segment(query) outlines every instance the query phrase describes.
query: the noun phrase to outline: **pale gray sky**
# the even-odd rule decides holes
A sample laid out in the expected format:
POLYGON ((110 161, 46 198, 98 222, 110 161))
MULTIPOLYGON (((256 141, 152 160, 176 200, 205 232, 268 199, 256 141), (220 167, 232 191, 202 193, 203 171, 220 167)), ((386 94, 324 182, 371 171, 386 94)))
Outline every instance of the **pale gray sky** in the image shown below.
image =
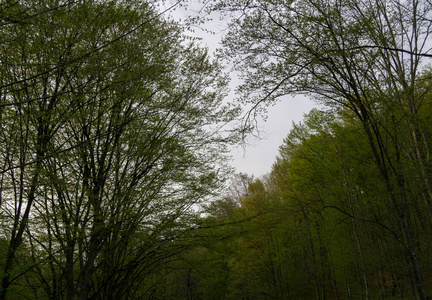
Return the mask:
MULTIPOLYGON (((233 158, 232 165, 239 172, 250 174, 258 177, 271 171, 272 166, 275 161, 280 146, 292 127, 293 122, 298 123, 303 119, 303 115, 316 106, 315 102, 303 96, 297 96, 294 98, 287 96, 275 105, 268 108, 268 117, 266 121, 262 120, 257 121, 262 135, 261 139, 250 137, 248 140, 250 145, 233 149, 232 154, 233 158)), ((214 21, 203 25, 209 30, 215 32, 215 34, 211 34, 197 28, 193 35, 202 39, 201 45, 209 48, 209 52, 212 53, 219 47, 223 34, 223 30, 226 25, 216 17, 214 21)), ((189 0, 189 6, 187 10, 181 9, 177 9, 171 14, 175 18, 185 20, 189 14, 195 14, 201 7, 200 0, 189 0)), ((230 86, 232 90, 228 100, 232 100, 236 97, 233 91, 240 82, 235 75, 231 75, 231 82, 230 86)))
POLYGON ((263 138, 259 139, 249 138, 251 145, 244 149, 240 147, 232 150, 233 159, 232 165, 240 172, 260 176, 269 173, 279 151, 279 147, 291 129, 293 122, 298 123, 303 119, 303 115, 317 105, 311 100, 302 96, 298 96, 294 98, 286 97, 274 106, 268 108, 268 117, 266 121, 261 121, 258 124, 263 133, 263 138))

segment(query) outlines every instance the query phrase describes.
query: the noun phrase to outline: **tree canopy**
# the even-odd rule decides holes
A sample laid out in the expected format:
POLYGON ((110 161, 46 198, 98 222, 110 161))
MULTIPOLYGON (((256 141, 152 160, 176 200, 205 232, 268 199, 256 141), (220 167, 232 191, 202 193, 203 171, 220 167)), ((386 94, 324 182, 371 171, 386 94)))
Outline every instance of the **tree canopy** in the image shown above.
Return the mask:
POLYGON ((0 3, 0 299, 407 299, 427 299, 432 296, 431 255, 432 210, 431 143, 432 138, 430 44, 432 5, 428 0, 226 0, 202 1, 203 7, 230 19, 218 57, 213 57, 185 34, 181 26, 157 9, 161 1, 26 0, 0 3), (290 95, 306 94, 323 105, 309 112, 288 134, 270 173, 258 179, 246 174, 234 174, 227 164, 228 146, 237 143, 250 128, 252 113, 290 95), (232 64, 244 81, 237 89, 239 103, 226 102, 228 82, 223 63, 232 64), (226 125, 240 116, 241 107, 252 103, 244 128, 225 129, 226 125))
POLYGON ((192 229, 196 211, 194 207, 217 191, 224 173, 224 153, 234 137, 221 131, 219 127, 236 117, 236 109, 223 104, 222 99, 226 91, 227 79, 218 64, 208 58, 207 51, 186 40, 179 26, 160 15, 149 1, 10 1, 2 3, 0 28, 2 39, 0 54, 1 91, 0 108, 1 169, 0 194, 3 251, 1 256, 2 280, 0 298, 101 299, 137 298, 152 295, 152 287, 167 271, 160 267, 187 245, 187 233, 192 229))
MULTIPOLYGON (((349 117, 358 123, 372 155, 372 159, 387 194, 387 204, 391 209, 391 215, 397 222, 392 230, 396 239, 401 242, 410 261, 420 299, 426 299, 418 255, 421 251, 414 233, 413 217, 423 201, 430 202, 429 140, 425 134, 429 129, 422 117, 426 111, 430 111, 429 93, 430 85, 428 62, 431 56, 429 45, 432 8, 429 1, 415 0, 372 1, 366 0, 347 1, 341 0, 328 1, 316 0, 279 1, 215 1, 213 8, 234 15, 224 42, 224 55, 233 59, 236 69, 242 73, 245 82, 239 89, 243 101, 257 104, 270 102, 284 95, 295 94, 308 94, 335 111, 345 110, 350 111, 349 117), (421 190, 415 189, 421 184, 421 190)), ((427 204, 426 211, 432 208, 427 204)))

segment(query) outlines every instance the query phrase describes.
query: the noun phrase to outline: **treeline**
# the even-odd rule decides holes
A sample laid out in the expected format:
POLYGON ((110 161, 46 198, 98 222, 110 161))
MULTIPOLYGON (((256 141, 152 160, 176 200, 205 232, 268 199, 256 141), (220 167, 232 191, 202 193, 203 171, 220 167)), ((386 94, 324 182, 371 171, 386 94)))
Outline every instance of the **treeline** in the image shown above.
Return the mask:
POLYGON ((338 0, 258 1, 216 0, 211 8, 231 18, 223 44, 222 54, 242 76, 243 82, 237 89, 241 101, 255 108, 246 115, 245 124, 253 126, 259 109, 287 95, 305 94, 315 98, 323 107, 322 111, 314 110, 305 119, 303 125, 296 125, 281 147, 280 156, 267 178, 259 180, 246 180, 247 189, 234 198, 230 196, 213 204, 200 232, 206 242, 184 258, 191 266, 181 286, 190 286, 187 295, 209 299, 426 299, 432 296, 431 252, 432 213, 431 139, 432 129, 430 47, 432 8, 430 1, 416 0, 371 1, 367 0, 338 0), (218 291, 212 297, 207 291, 218 291))
POLYGON ((218 59, 227 61, 242 74, 243 84, 238 87, 238 105, 225 104, 227 80, 219 61, 210 59, 206 51, 185 36, 181 26, 165 16, 162 3, 169 9, 180 5, 184 1, 10 0, 0 2, 0 299, 426 299, 432 296, 431 252, 432 212, 431 140, 432 136, 430 46, 432 6, 427 0, 328 0, 246 0, 205 1, 200 12, 215 11, 231 18, 218 59), (229 190, 223 184, 230 170, 226 166, 227 147, 253 130, 259 109, 286 95, 306 94, 316 98, 324 109, 311 111, 288 135, 270 174, 259 180, 239 174, 229 190), (239 104, 252 104, 239 129, 225 130, 226 124, 239 117, 239 104))
MULTIPOLYGON (((418 299, 416 271, 420 273, 425 294, 430 296, 432 283, 431 235, 432 229, 430 194, 427 185, 428 177, 422 177, 418 164, 414 159, 418 150, 410 140, 413 136, 409 130, 399 133, 401 156, 394 152, 385 154, 390 158, 402 160, 407 199, 401 207, 395 205, 377 166, 361 124, 353 120, 351 111, 342 110, 337 112, 312 110, 305 118, 303 123, 296 125, 280 148, 279 157, 273 166, 271 173, 261 179, 254 179, 245 175, 239 175, 231 193, 208 207, 208 213, 199 234, 203 240, 202 244, 180 256, 184 261, 184 268, 171 277, 170 286, 175 286, 182 291, 180 299, 418 299), (409 222, 411 245, 401 221, 409 222), (412 251, 416 255, 418 271, 413 269, 412 251), (400 211, 403 207, 405 219, 401 219, 400 211)), ((418 111, 425 145, 432 139, 430 108, 432 97, 429 91, 424 107, 418 111)), ((381 122, 389 121, 389 113, 383 113, 381 122)))
MULTIPOLYGON (((238 232, 225 256, 225 269, 228 275, 226 295, 232 299, 360 299, 428 299, 431 295, 431 213, 432 209, 431 154, 431 77, 430 60, 432 56, 430 45, 432 10, 431 1, 411 0, 372 1, 368 0, 299 0, 295 1, 249 0, 219 0, 211 8, 231 18, 223 44, 222 54, 242 76, 243 82, 237 89, 240 100, 256 109, 288 95, 304 94, 315 98, 324 108, 322 112, 314 111, 291 132, 281 149, 280 157, 268 179, 250 183, 249 191, 240 201, 241 205, 219 222, 213 217, 221 231, 238 232), (238 223, 238 227, 221 226, 225 222, 238 223)), ((245 125, 254 125, 257 109, 246 115, 245 125)), ((223 247, 205 247, 210 259, 223 247)))

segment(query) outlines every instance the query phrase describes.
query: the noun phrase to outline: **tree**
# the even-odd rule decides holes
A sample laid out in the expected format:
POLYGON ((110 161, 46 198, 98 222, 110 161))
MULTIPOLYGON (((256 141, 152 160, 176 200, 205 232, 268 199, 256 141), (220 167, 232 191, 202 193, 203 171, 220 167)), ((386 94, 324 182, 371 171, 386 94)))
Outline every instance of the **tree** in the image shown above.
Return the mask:
MULTIPOLYGON (((404 274, 393 269, 405 269, 405 260, 401 250, 399 239, 393 235, 400 230, 387 201, 388 195, 385 186, 380 180, 379 171, 373 163, 373 156, 367 145, 367 139, 362 134, 362 128, 350 118, 312 110, 305 118, 304 124, 296 125, 285 140, 280 152, 280 156, 272 171, 275 189, 283 197, 294 213, 299 215, 299 222, 306 225, 306 233, 302 239, 309 240, 309 247, 315 254, 309 260, 316 275, 312 278, 316 282, 317 298, 328 296, 354 298, 376 298, 396 294, 391 285, 376 274, 391 274, 394 284, 402 288, 407 294, 410 289, 404 274)), ((423 268, 428 268, 428 264, 422 264, 423 268)))
POLYGON ((25 278, 35 297, 58 299, 116 299, 148 295, 152 285, 164 274, 161 266, 187 246, 187 232, 193 229, 194 207, 217 190, 224 172, 223 159, 227 144, 235 138, 221 131, 221 126, 235 117, 237 110, 221 104, 227 81, 217 64, 209 60, 206 51, 186 41, 177 25, 162 18, 147 1, 22 1, 2 7, 1 35, 6 38, 1 50, 1 121, 2 130, 1 175, 2 238, 9 242, 2 264, 2 279, 1 300, 14 295, 15 284, 25 278), (30 249, 24 266, 16 257, 20 249, 30 249))
POLYGON ((413 161, 424 190, 422 196, 427 198, 430 203, 430 177, 428 165, 429 142, 425 134, 426 130, 420 117, 427 108, 427 94, 421 86, 421 72, 431 55, 428 51, 427 42, 431 33, 430 24, 432 9, 430 2, 421 0, 393 1, 324 1, 320 0, 270 1, 216 1, 213 8, 237 14, 229 27, 229 31, 224 41, 226 56, 233 58, 236 69, 242 72, 245 83, 239 88, 243 101, 252 101, 255 106, 264 102, 268 103, 286 94, 311 94, 329 107, 345 108, 353 112, 352 116, 360 123, 382 180, 388 194, 388 201, 400 232, 397 239, 404 241, 405 252, 410 261, 420 299, 426 299, 418 256, 420 250, 416 244, 413 225, 413 207, 419 207, 418 197, 411 193, 410 183, 414 170, 407 167, 413 161))

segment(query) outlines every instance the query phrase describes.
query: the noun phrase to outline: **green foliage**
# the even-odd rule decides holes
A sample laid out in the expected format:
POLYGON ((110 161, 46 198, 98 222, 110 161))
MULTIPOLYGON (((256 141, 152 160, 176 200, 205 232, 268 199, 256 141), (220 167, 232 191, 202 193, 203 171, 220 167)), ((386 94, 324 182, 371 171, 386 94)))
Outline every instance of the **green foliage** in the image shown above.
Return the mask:
POLYGON ((206 51, 187 41, 179 26, 157 14, 151 1, 3 1, 0 5, 1 46, 0 51, 0 251, 1 282, 0 299, 204 299, 424 299, 432 293, 431 259, 432 191, 430 155, 431 125, 430 119, 431 91, 430 69, 424 61, 431 56, 425 49, 430 31, 431 7, 427 1, 398 1, 388 6, 380 2, 303 0, 293 1, 215 1, 212 7, 236 15, 224 41, 224 57, 234 59, 235 68, 243 74, 244 84, 238 88, 244 102, 269 103, 286 94, 308 93, 327 106, 326 110, 313 110, 287 135, 271 173, 258 180, 241 173, 233 181, 233 188, 227 192, 221 184, 226 171, 223 164, 227 145, 238 137, 221 132, 222 125, 236 117, 239 109, 222 103, 228 81, 219 64, 209 59, 206 51), (210 198, 202 213, 196 210, 210 198))
MULTIPOLYGON (((241 196, 214 202, 210 207, 200 234, 211 232, 200 246, 200 252, 195 253, 195 258, 205 257, 203 261, 196 260, 194 265, 196 290, 209 288, 208 282, 221 283, 224 294, 200 296, 196 294, 195 299, 351 299, 407 298, 415 296, 415 283, 403 229, 391 203, 391 194, 382 178, 361 123, 356 122, 349 110, 329 111, 312 110, 305 118, 303 123, 295 125, 281 147, 279 156, 270 174, 261 180, 249 180, 245 190, 235 186, 233 190, 243 190, 241 196), (224 274, 224 280, 220 280, 220 274, 224 274), (236 204, 235 199, 239 199, 240 205, 236 204), (213 271, 207 270, 210 265, 213 271)), ((419 248, 418 258, 422 270, 428 270, 431 265, 426 247, 430 242, 428 238, 428 211, 425 207, 410 218, 419 248)), ((431 282, 430 273, 422 271, 424 283, 431 282)), ((413 181, 423 185, 414 176, 413 181)), ((425 283, 425 293, 430 292, 425 283)), ((418 201, 416 205, 428 205, 418 201)), ((237 185, 242 186, 242 182, 235 181, 237 185)))
POLYGON ((191 242, 190 232, 197 217, 195 207, 217 191, 224 178, 226 146, 237 138, 218 129, 237 115, 237 108, 222 104, 222 99, 226 92, 227 79, 218 64, 208 58, 207 51, 186 41, 179 26, 159 16, 149 1, 12 1, 2 4, 0 29, 2 37, 0 77, 1 173, 1 236, 7 244, 1 266, 2 287, 0 298, 13 297, 21 284, 28 286, 24 293, 40 298, 63 299, 118 299, 152 297, 160 280, 167 275, 166 265, 191 242), (20 255, 24 249, 29 249, 26 255, 20 255))
MULTIPOLYGON (((343 298, 416 297, 426 299, 428 295, 430 261, 423 251, 431 231, 430 205, 432 197, 430 179, 430 123, 426 112, 430 110, 430 83, 428 61, 431 56, 427 48, 432 10, 429 1, 415 0, 386 2, 301 0, 295 1, 224 1, 215 1, 212 8, 232 17, 221 54, 232 61, 244 80, 238 91, 242 100, 258 108, 260 104, 269 104, 285 95, 302 94, 310 95, 326 106, 327 112, 312 112, 302 125, 297 125, 281 148, 281 157, 275 166, 276 177, 271 181, 292 211, 297 211, 295 219, 300 225, 306 264, 316 298, 339 297, 343 298), (336 250, 343 245, 346 252, 336 250)), ((264 200, 260 205, 267 206, 264 200)))

